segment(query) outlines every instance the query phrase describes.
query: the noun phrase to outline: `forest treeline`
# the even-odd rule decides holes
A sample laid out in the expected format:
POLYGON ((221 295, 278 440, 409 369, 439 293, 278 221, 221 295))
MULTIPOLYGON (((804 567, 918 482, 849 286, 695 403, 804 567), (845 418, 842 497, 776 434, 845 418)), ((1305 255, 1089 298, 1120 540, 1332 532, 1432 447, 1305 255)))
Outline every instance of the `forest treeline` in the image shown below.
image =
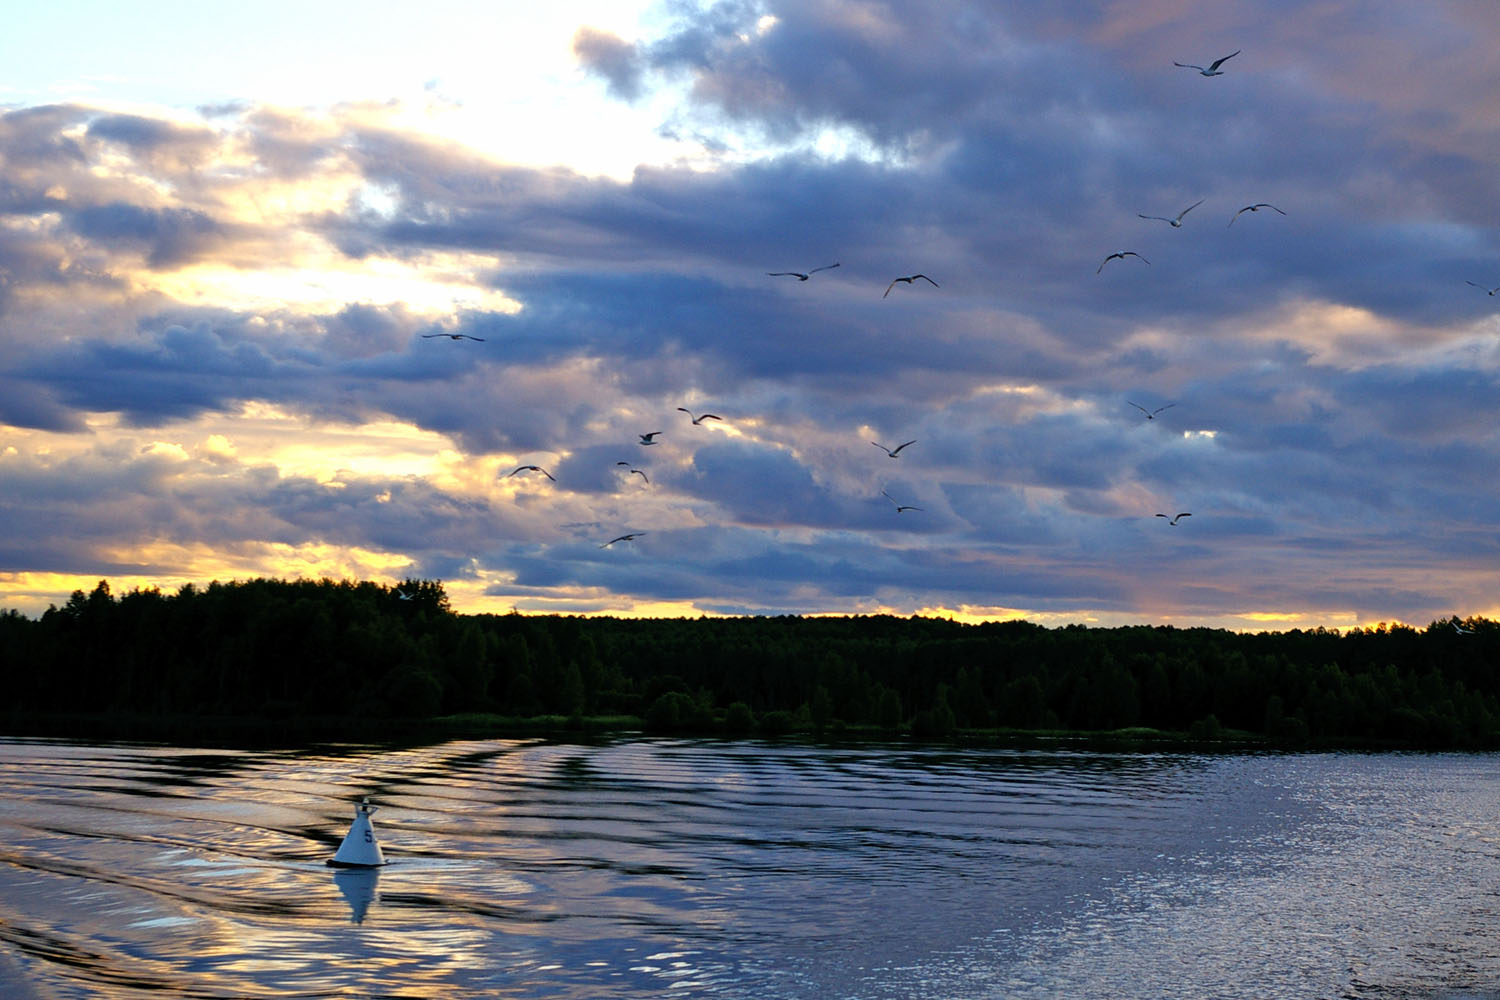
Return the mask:
POLYGON ((1483 619, 1361 629, 1248 633, 1164 626, 1046 628, 1023 621, 978 624, 893 616, 652 619, 454 613, 439 581, 409 580, 397 588, 367 582, 258 580, 183 587, 176 594, 137 589, 116 598, 106 581, 35 618, 0 612, 0 668, 12 731, 41 719, 95 716, 361 720, 378 737, 379 721, 472 715, 512 719, 633 717, 657 732, 779 733, 793 730, 903 732, 929 737, 996 729, 1111 731, 1138 727, 1210 737, 1231 730, 1256 734, 1277 745, 1397 745, 1471 748, 1500 746, 1500 625, 1483 619))

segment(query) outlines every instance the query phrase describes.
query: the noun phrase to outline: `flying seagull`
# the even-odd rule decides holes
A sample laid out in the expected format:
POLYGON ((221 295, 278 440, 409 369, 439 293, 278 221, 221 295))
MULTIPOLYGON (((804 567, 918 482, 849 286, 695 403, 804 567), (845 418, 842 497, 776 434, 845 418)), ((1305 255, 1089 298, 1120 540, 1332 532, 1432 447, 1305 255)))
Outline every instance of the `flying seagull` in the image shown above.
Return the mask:
POLYGON ((635 532, 625 534, 617 537, 601 545, 601 548, 609 547, 618 542, 627 541, 633 541, 647 532, 635 532))
POLYGON ((694 416, 691 410, 684 407, 678 407, 677 409, 682 412, 687 413, 690 417, 693 425, 699 425, 705 419, 722 420, 723 418, 711 413, 705 413, 698 416, 694 416))
POLYGON ((1144 413, 1148 420, 1154 419, 1155 415, 1163 411, 1176 405, 1175 403, 1170 403, 1149 411, 1144 407, 1131 401, 1127 400, 1127 403, 1144 413))
POLYGON ((524 471, 540 472, 550 480, 555 482, 555 478, 546 470, 536 465, 521 465, 510 474, 507 478, 512 477, 524 471))
POLYGON ((1488 288, 1485 286, 1471 281, 1467 281, 1468 284, 1486 291, 1488 295, 1493 296, 1500 292, 1500 287, 1492 288, 1488 288))
POLYGON ((1465 635, 1470 635, 1474 634, 1474 630, 1461 627, 1456 621, 1450 623, 1457 633, 1465 635))
MULTIPOLYGON (((1183 513, 1179 513, 1169 519, 1169 524, 1175 526, 1181 518, 1188 517, 1192 514, 1184 511, 1183 513)), ((1165 518, 1169 518, 1169 515, 1162 513, 1158 513, 1154 516, 1165 518)))
POLYGON ((1147 215, 1138 213, 1138 217, 1150 220, 1164 221, 1174 228, 1180 228, 1182 225, 1182 220, 1185 215, 1192 210, 1202 204, 1204 199, 1200 199, 1199 201, 1181 211, 1175 218, 1164 217, 1147 215))
POLYGON ((1192 68, 1198 70, 1201 75, 1208 77, 1223 75, 1223 71, 1219 67, 1226 61, 1234 56, 1239 54, 1241 50, 1238 50, 1226 56, 1213 61, 1207 68, 1193 64, 1185 64, 1178 62, 1174 62, 1175 66, 1186 68, 1192 68))
POLYGON ((626 466, 629 474, 630 473, 641 475, 648 485, 650 481, 649 478, 645 472, 635 468, 625 461, 617 461, 617 466, 626 466))
POLYGON ((657 431, 641 434, 639 435, 640 439, 639 444, 646 446, 654 445, 659 443, 653 439, 663 432, 657 431))
POLYGON ((441 338, 444 337, 457 341, 466 339, 478 342, 483 342, 484 338, 475 337, 470 335, 459 333, 436 333, 422 335, 423 339, 441 338))
POLYGON ((920 507, 909 505, 903 505, 898 502, 887 492, 882 489, 882 494, 896 506, 896 512, 899 513, 907 511, 923 511, 924 509, 920 507))
POLYGON ((935 281, 924 274, 915 274, 908 276, 895 278, 891 281, 882 297, 883 298, 887 296, 896 283, 902 283, 911 284, 917 279, 921 279, 926 281, 936 287, 940 287, 935 281))
POLYGON ((915 443, 915 439, 906 442, 892 449, 873 441, 871 443, 885 451, 891 459, 897 458, 902 450, 909 445, 915 443))
POLYGON ((1113 259, 1123 259, 1128 256, 1133 256, 1138 258, 1149 265, 1149 261, 1141 255, 1133 251, 1118 251, 1111 254, 1104 259, 1096 271, 1096 274, 1102 272, 1103 266, 1113 259))
POLYGON ((1268 208, 1280 214, 1286 215, 1287 213, 1275 206, 1268 203, 1255 203, 1257 204, 1248 205, 1238 210, 1232 218, 1228 226, 1232 226, 1234 222, 1239 216, 1245 212, 1256 212, 1263 208, 1268 208))
POLYGON ((826 270, 839 267, 839 262, 828 265, 812 269, 807 272, 798 272, 794 271, 780 272, 767 272, 768 276, 792 276, 796 278, 800 281, 807 281, 811 275, 820 271, 826 270))

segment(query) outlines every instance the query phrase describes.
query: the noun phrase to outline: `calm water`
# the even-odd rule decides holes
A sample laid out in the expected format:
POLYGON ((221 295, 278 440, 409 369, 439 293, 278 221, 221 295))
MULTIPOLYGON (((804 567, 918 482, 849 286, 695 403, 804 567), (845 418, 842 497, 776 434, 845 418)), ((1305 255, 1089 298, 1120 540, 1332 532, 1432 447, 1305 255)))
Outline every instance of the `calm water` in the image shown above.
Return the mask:
POLYGON ((0 741, 0 997, 434 997, 1035 998, 1500 997, 1500 757, 1461 755, 1322 755, 1222 757, 886 747, 837 748, 641 739, 593 745, 493 741, 393 750, 324 748, 296 753, 0 741), (325 867, 363 794, 382 807, 374 820, 390 865, 377 872, 341 872, 325 867))

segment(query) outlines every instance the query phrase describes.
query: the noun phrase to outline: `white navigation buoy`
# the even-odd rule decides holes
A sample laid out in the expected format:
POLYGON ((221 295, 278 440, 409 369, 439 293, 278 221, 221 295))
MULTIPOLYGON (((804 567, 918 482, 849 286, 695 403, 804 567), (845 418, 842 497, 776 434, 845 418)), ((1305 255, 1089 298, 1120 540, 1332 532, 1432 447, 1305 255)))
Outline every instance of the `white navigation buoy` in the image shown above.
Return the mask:
POLYGON ((355 815, 350 828, 334 857, 326 863, 332 866, 361 868, 386 865, 381 848, 376 840, 370 818, 377 807, 370 805, 367 796, 355 808, 355 815))

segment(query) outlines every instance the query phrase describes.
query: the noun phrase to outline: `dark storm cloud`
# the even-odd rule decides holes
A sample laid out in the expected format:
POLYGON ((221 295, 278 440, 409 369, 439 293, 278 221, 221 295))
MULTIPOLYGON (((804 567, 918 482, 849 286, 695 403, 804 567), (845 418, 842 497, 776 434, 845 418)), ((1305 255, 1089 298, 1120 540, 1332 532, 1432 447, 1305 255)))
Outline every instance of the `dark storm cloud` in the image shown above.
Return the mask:
POLYGON ((722 581, 718 593, 740 597, 757 613, 813 610, 795 596, 810 589, 846 601, 868 598, 879 584, 871 575, 883 577, 899 572, 900 559, 844 532, 819 535, 814 543, 780 541, 758 530, 729 527, 681 530, 666 538, 649 534, 623 548, 600 549, 592 543, 515 554, 518 584, 541 592, 569 586, 604 586, 613 592, 634 594, 654 600, 690 600, 701 595, 701 580, 706 576, 722 581))
POLYGON ((165 122, 137 115, 110 114, 92 120, 85 133, 91 137, 119 142, 136 150, 151 150, 176 142, 184 131, 165 122))
MULTIPOLYGON (((90 573, 100 563, 99 548, 111 548, 116 538, 152 539, 162 537, 175 504, 163 494, 162 461, 108 448, 94 454, 45 465, 10 459, 0 490, 0 516, 5 519, 13 564, 41 571, 90 573)), ((180 536, 186 541, 192 533, 184 530, 180 536)), ((122 569, 122 560, 113 563, 116 570, 122 569)))
POLYGON ((293 324, 211 309, 179 309, 142 318, 130 340, 83 340, 34 346, 7 376, 15 388, 0 401, 0 415, 18 426, 58 429, 77 426, 78 413, 119 413, 134 425, 147 426, 209 412, 231 412, 250 400, 292 405, 333 418, 392 413, 432 429, 460 432, 481 430, 492 422, 489 417, 453 407, 450 400, 432 392, 432 384, 472 375, 475 359, 444 339, 424 340, 420 336, 434 327, 399 308, 352 305, 333 315, 307 317, 293 324))
POLYGON ((160 168, 176 171, 194 169, 210 158, 219 146, 219 137, 209 129, 198 126, 186 126, 134 114, 106 114, 91 119, 84 133, 88 139, 98 142, 119 144, 144 161, 154 163, 160 168))
POLYGON ((523 255, 521 264, 566 271, 576 261, 736 275, 817 266, 800 261, 804 254, 819 260, 853 246, 867 246, 865 265, 880 268, 868 277, 878 293, 890 276, 885 269, 907 264, 867 256, 880 248, 884 224, 897 206, 922 208, 922 180, 856 161, 825 164, 789 157, 721 173, 679 168, 640 167, 629 182, 584 177, 567 171, 509 167, 407 136, 365 129, 354 136, 352 149, 366 178, 388 187, 400 197, 394 217, 334 216, 325 221, 330 238, 364 256, 376 248, 399 252, 427 248, 510 252, 523 255))
MULTIPOLYGON (((359 546, 374 545, 390 551, 423 551, 432 558, 465 559, 474 551, 476 540, 491 532, 512 530, 485 502, 446 493, 424 482, 407 479, 374 479, 334 489, 306 478, 282 478, 266 497, 266 513, 284 524, 284 540, 294 542, 313 537, 325 542, 359 546)), ((249 498, 234 498, 231 510, 249 498)))
POLYGON ((825 526, 849 523, 852 512, 847 502, 840 503, 829 491, 816 483, 807 467, 785 450, 736 442, 701 445, 694 452, 692 462, 692 484, 696 494, 714 499, 729 510, 736 523, 752 525, 783 525, 790 524, 825 526))
POLYGON ((335 356, 346 358, 375 356, 399 350, 417 334, 430 331, 432 325, 399 305, 383 306, 368 303, 353 303, 322 320, 323 337, 322 346, 335 356))
POLYGON ((61 402, 46 386, 37 384, 24 376, 19 378, 0 376, 0 421, 13 426, 58 431, 80 431, 85 426, 78 410, 61 402))
POLYGON ((70 214, 70 226, 79 235, 107 246, 136 248, 145 254, 148 265, 154 268, 178 267, 209 251, 222 233, 221 227, 204 213, 194 210, 175 209, 155 210, 117 202, 90 206, 70 214))
POLYGON ((261 346, 248 342, 230 343, 206 322, 190 327, 173 326, 159 332, 150 344, 126 346, 94 341, 61 350, 24 368, 19 375, 52 388, 69 405, 86 412, 119 412, 133 423, 147 424, 190 416, 209 410, 226 410, 234 402, 245 397, 248 384, 295 378, 299 367, 273 359, 261 346))
POLYGON ((1430 368, 1415 370, 1382 366, 1340 381, 1336 389, 1341 406, 1371 408, 1371 416, 1388 435, 1424 442, 1451 440, 1458 436, 1472 440, 1489 437, 1495 429, 1494 415, 1500 412, 1500 382, 1493 373, 1463 368, 1430 368))

